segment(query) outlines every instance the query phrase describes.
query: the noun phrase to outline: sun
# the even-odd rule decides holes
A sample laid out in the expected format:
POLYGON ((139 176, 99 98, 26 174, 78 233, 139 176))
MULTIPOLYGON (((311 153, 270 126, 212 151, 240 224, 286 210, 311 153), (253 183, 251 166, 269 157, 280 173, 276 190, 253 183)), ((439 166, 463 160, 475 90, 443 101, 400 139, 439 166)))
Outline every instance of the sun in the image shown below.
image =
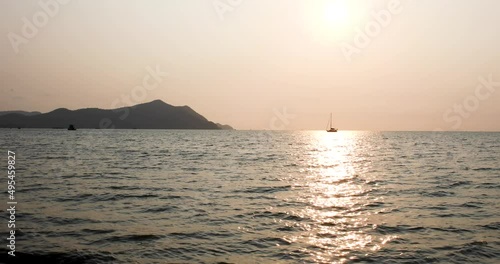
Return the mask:
POLYGON ((324 17, 326 22, 329 26, 337 29, 343 27, 344 27, 348 24, 350 17, 349 11, 349 6, 346 0, 333 0, 329 1, 325 4, 324 17))
POLYGON ((359 25, 360 21, 365 17, 369 6, 369 4, 364 1, 342 0, 312 0, 310 1, 302 1, 304 2, 303 6, 305 22, 309 29, 313 40, 324 45, 330 45, 335 42, 351 40, 355 31, 359 25))

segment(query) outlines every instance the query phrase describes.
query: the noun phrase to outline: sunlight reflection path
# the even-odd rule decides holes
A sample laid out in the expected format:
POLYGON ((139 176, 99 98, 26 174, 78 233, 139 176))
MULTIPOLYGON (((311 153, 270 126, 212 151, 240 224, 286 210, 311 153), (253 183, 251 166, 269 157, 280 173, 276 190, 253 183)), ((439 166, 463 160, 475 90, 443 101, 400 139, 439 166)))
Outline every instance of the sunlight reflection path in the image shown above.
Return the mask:
POLYGON ((304 177, 298 180, 300 185, 305 186, 305 190, 297 200, 307 205, 306 208, 293 213, 307 219, 311 219, 312 223, 299 235, 285 237, 284 239, 291 242, 301 242, 309 246, 304 250, 311 255, 313 261, 322 263, 327 262, 334 262, 341 263, 357 257, 352 252, 375 252, 381 249, 383 245, 395 237, 379 234, 374 231, 377 226, 377 207, 383 203, 383 199, 372 194, 375 187, 369 183, 377 179, 369 179, 364 175, 371 167, 369 146, 364 146, 366 133, 360 132, 350 132, 326 133, 321 131, 311 133, 308 145, 305 150, 303 161, 306 168, 303 172, 304 177))

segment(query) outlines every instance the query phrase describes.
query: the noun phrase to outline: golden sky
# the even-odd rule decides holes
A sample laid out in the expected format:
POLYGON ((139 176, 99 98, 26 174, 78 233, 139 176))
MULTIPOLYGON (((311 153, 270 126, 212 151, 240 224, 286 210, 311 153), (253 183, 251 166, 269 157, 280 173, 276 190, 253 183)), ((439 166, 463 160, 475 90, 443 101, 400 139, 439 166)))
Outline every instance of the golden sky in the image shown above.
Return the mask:
POLYGON ((465 0, 365 0, 273 0, 154 0, 147 1, 115 0, 24 0, 20 1, 0 1, 0 80, 0 110, 23 110, 47 112, 59 107, 74 109, 89 107, 109 108, 159 99, 174 105, 188 105, 212 121, 229 124, 239 129, 324 129, 331 111, 335 126, 348 130, 479 130, 500 131, 500 31, 498 14, 500 1, 492 0, 471 1, 465 0), (143 89, 144 78, 158 69, 163 75, 157 86, 151 89, 143 89))

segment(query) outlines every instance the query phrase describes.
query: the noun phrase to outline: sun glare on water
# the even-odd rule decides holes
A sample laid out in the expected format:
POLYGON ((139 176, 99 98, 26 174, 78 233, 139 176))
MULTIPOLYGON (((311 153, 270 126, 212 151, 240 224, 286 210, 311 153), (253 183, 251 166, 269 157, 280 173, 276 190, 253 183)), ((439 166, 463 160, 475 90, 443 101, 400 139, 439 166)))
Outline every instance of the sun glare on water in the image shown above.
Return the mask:
POLYGON ((376 147, 368 143, 373 134, 364 132, 346 131, 341 131, 337 133, 327 133, 322 130, 304 135, 304 142, 308 142, 309 146, 304 149, 302 161, 307 164, 304 176, 294 178, 294 185, 304 189, 291 199, 309 205, 299 209, 291 209, 288 213, 309 220, 302 233, 284 234, 283 240, 295 243, 308 245, 305 251, 311 255, 312 262, 325 263, 344 263, 352 252, 376 252, 384 248, 386 243, 398 238, 392 235, 377 233, 374 229, 374 224, 380 222, 379 209, 372 210, 376 204, 382 203, 383 198, 376 194, 377 186, 368 183, 368 182, 381 179, 367 176, 367 171, 372 170, 372 162, 369 158, 371 154, 370 150, 376 147))

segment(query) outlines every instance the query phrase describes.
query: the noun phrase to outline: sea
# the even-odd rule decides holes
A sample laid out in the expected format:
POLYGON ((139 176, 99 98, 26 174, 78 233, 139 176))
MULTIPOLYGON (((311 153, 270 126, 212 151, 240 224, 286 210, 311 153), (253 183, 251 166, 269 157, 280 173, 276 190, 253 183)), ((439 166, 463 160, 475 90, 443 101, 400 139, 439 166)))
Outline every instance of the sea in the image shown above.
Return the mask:
POLYGON ((0 129, 0 144, 2 151, 2 208, 9 209, 7 189, 8 151, 15 152, 15 257, 8 256, 9 214, 6 210, 0 224, 3 242, 0 261, 6 263, 500 263, 500 133, 472 132, 384 132, 340 131, 334 134, 323 131, 226 131, 192 130, 116 130, 0 129))

